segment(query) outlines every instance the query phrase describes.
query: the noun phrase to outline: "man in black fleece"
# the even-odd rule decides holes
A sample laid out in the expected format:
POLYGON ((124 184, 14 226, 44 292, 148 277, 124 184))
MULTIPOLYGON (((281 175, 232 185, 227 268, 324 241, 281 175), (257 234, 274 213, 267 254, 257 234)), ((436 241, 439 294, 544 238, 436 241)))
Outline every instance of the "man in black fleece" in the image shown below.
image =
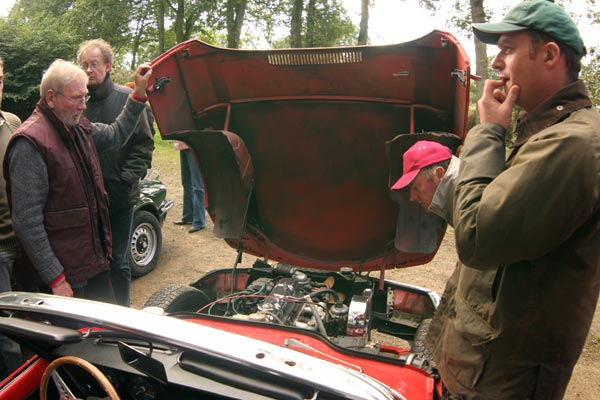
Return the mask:
MULTIPOLYGON (((105 188, 109 198, 109 211, 113 242, 113 257, 110 262, 111 280, 117 304, 128 307, 130 303, 131 268, 128 261, 128 249, 133 217, 133 209, 140 196, 139 182, 145 175, 151 164, 154 145, 152 124, 153 118, 149 108, 146 115, 142 115, 128 140, 116 151, 99 154, 105 188)), ((113 60, 113 52, 110 44, 100 38, 82 42, 77 53, 77 61, 88 77, 88 88, 90 96, 84 115, 92 122, 110 123, 115 120, 123 108, 132 90, 127 87, 115 84, 110 77, 113 60)))
POLYGON ((109 261, 112 251, 112 242, 108 209, 108 199, 104 188, 98 155, 117 150, 126 141, 144 110, 147 97, 145 92, 152 72, 148 65, 139 66, 134 75, 135 87, 122 113, 112 125, 92 124, 83 116, 88 95, 86 74, 76 64, 57 59, 44 74, 40 87, 41 98, 32 114, 15 133, 9 143, 4 164, 4 174, 6 178, 14 228, 23 252, 23 268, 28 270, 27 281, 21 282, 25 290, 47 291, 54 294, 115 302, 110 280, 109 261))

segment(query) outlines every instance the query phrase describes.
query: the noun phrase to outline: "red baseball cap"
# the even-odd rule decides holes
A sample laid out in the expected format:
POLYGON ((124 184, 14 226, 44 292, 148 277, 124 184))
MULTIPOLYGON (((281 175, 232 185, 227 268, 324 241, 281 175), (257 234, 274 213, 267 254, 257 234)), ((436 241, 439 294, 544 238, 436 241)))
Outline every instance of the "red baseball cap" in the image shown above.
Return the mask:
POLYGON ((447 147, 436 142, 428 141, 418 141, 405 152, 403 156, 403 174, 390 189, 395 190, 399 190, 404 188, 410 184, 422 168, 450 159, 452 155, 451 150, 447 147))

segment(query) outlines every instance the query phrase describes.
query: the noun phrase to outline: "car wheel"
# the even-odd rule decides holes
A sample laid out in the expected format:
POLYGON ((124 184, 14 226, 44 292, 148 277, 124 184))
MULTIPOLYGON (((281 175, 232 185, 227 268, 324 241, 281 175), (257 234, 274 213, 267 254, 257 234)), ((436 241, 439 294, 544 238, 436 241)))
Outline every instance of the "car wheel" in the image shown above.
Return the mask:
POLYGON ((207 305, 210 301, 207 295, 202 291, 193 287, 174 284, 160 289, 153 294, 145 303, 143 307, 158 307, 162 309, 167 313, 184 312, 195 312, 207 305))
POLYGON ((129 243, 129 250, 128 255, 133 279, 146 274, 155 268, 160 256, 162 245, 162 234, 160 224, 156 217, 151 213, 143 210, 136 213, 133 221, 132 232, 129 243))
POLYGON ((411 351, 420 357, 430 362, 432 358, 431 352, 426 348, 425 343, 425 338, 429 331, 433 319, 424 319, 420 324, 415 333, 415 336, 411 347, 411 351))

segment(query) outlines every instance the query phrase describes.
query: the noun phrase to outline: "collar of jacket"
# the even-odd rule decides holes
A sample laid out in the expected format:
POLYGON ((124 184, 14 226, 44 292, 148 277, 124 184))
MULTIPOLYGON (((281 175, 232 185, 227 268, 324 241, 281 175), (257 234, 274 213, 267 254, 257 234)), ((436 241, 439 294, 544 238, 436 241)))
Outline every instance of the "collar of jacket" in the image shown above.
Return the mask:
POLYGON ((21 120, 14 114, 10 113, 6 113, 1 110, 0 111, 0 126, 6 124, 9 128, 12 134, 20 126, 21 122, 21 120))
POLYGON ((450 226, 454 227, 453 212, 454 193, 456 188, 456 184, 460 170, 461 161, 457 156, 452 155, 450 163, 433 196, 429 211, 443 218, 450 226))
POLYGON ((100 101, 108 97, 112 91, 114 87, 114 83, 110 76, 110 72, 107 72, 106 76, 104 80, 100 85, 96 87, 92 87, 88 86, 88 89, 90 97, 90 101, 100 101))
POLYGON ((593 105, 583 81, 578 80, 561 89, 551 97, 539 105, 529 113, 522 112, 518 119, 516 131, 516 138, 512 147, 516 147, 520 146, 526 142, 535 134, 561 121, 575 111, 584 108, 588 108, 593 105))

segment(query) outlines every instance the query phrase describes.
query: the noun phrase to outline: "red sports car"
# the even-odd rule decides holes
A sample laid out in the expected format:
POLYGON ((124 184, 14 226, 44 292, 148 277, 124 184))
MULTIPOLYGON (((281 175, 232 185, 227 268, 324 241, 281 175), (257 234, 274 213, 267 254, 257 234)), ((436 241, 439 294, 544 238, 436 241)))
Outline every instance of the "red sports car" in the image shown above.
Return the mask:
POLYGON ((443 389, 434 365, 429 365, 421 340, 440 300, 437 294, 429 290, 384 279, 386 270, 424 264, 434 257, 446 229, 444 221, 410 202, 407 193, 389 191, 390 184, 402 174, 402 153, 419 139, 437 140, 456 152, 466 134, 471 64, 459 42, 448 32, 435 31, 414 41, 394 45, 252 51, 219 48, 194 40, 179 44, 155 60, 150 100, 162 138, 184 140, 193 149, 206 184, 209 214, 216 234, 239 252, 227 269, 221 266, 187 286, 169 285, 153 294, 142 310, 32 293, 0 293, 0 330, 22 343, 32 357, 0 386, 0 399, 40 398, 209 399, 441 399, 443 389), (238 268, 241 255, 257 257, 252 268, 238 268))

